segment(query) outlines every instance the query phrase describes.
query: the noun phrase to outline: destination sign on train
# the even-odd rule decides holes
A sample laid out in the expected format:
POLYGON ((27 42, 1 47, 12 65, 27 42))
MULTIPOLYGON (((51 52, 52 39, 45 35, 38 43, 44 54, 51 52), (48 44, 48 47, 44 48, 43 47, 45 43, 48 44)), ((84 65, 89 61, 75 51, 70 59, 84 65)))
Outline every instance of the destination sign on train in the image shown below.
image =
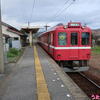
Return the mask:
POLYGON ((80 24, 76 23, 71 23, 70 26, 80 26, 80 24))

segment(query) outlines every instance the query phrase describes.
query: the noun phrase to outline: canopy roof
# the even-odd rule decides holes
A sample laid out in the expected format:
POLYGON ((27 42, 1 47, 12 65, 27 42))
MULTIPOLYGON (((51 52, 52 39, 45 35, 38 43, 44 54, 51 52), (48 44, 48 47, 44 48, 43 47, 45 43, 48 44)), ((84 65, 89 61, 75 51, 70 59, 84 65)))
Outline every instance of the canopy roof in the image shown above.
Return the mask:
POLYGON ((22 28, 21 31, 28 33, 30 33, 30 30, 33 34, 37 33, 37 31, 41 28, 37 27, 32 27, 34 28, 22 28))

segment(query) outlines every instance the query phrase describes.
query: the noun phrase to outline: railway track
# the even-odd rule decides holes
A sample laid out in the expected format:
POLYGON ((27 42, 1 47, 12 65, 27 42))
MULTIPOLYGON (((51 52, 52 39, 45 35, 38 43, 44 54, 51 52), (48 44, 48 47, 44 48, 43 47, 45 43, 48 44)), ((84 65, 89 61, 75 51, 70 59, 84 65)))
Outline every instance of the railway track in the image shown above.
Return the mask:
POLYGON ((95 99, 96 96, 99 96, 98 98, 100 98, 100 90, 100 86, 93 81, 88 78, 82 73, 67 73, 78 86, 87 94, 90 99, 92 98, 95 98, 92 100, 100 100, 100 99, 95 99), (93 96, 94 96, 95 97, 93 97, 93 96))

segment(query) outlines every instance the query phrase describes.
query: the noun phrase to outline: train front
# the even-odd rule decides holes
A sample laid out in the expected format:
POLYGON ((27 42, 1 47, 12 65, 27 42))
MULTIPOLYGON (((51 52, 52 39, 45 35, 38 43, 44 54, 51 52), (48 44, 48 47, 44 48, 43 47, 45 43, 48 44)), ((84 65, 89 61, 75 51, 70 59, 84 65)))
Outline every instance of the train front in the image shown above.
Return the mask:
POLYGON ((90 60, 91 50, 91 29, 85 26, 84 28, 81 24, 81 23, 70 22, 67 26, 63 26, 62 29, 58 29, 56 32, 57 36, 56 40, 57 39, 56 45, 54 53, 55 54, 55 58, 60 64, 60 65, 64 67, 67 72, 68 72, 68 69, 66 68, 71 68, 69 69, 70 72, 70 69, 71 69, 78 71, 84 71, 89 69, 88 64, 89 58, 90 60))

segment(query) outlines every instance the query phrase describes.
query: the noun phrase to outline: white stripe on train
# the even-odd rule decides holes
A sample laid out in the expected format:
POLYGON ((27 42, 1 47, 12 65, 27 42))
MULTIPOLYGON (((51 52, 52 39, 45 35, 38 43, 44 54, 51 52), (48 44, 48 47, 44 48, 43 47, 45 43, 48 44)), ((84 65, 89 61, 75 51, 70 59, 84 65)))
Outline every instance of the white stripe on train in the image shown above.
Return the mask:
MULTIPOLYGON (((91 47, 56 47, 52 45, 50 45, 50 48, 57 49, 91 49, 91 47)), ((40 42, 45 45, 48 46, 48 44, 46 43, 44 43, 40 41, 37 42, 40 42)))

